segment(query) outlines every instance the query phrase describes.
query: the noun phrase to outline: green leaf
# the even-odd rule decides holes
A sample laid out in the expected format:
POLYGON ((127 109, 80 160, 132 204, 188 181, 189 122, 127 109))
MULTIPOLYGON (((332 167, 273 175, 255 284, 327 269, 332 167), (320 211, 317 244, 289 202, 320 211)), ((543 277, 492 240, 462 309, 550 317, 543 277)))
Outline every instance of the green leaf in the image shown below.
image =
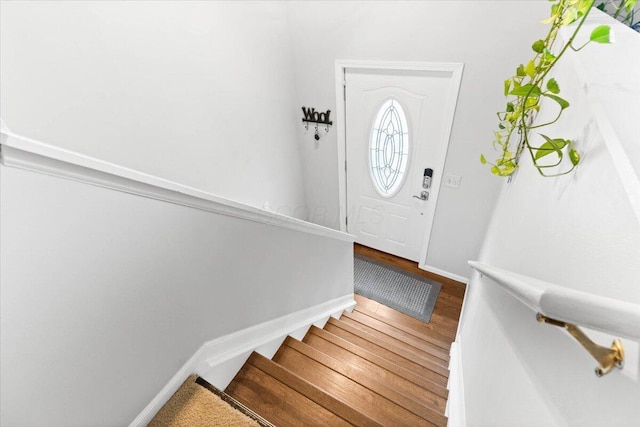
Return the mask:
POLYGON ((543 53, 545 48, 545 44, 543 40, 538 40, 534 42, 532 46, 532 50, 537 53, 543 53))
POLYGON ((556 57, 552 52, 545 48, 543 58, 545 63, 549 63, 553 62, 556 58, 556 57))
POLYGON ((529 61, 524 70, 527 75, 532 79, 534 78, 536 70, 534 62, 532 61, 533 60, 529 61))
POLYGON ((577 0, 576 3, 578 11, 578 17, 581 18, 593 5, 595 3, 594 0, 577 0))
POLYGON ((570 106, 569 102, 559 96, 547 93, 542 93, 542 96, 544 96, 553 100, 559 104, 562 111, 570 106))
POLYGON ((562 25, 568 25, 574 22, 578 19, 579 16, 578 11, 575 6, 571 6, 566 9, 564 14, 563 16, 562 25))
POLYGON ((528 110, 538 105, 539 100, 535 97, 528 97, 526 102, 525 105, 526 110, 528 110))
POLYGON ((501 172, 499 168, 497 166, 493 166, 491 169, 491 173, 495 175, 501 176, 501 172))
POLYGON ((519 77, 523 77, 525 76, 524 65, 520 64, 517 68, 516 71, 516 75, 519 77))
POLYGON ((604 12, 606 12, 606 4, 604 3, 600 3, 596 8, 604 12))
POLYGON ((550 78, 552 79, 548 80, 546 86, 549 91, 555 94, 557 94, 561 91, 560 90, 559 86, 555 78, 550 78))
POLYGON ((590 39, 593 42, 606 44, 611 42, 611 36, 610 27, 607 25, 600 25, 591 32, 590 39))
POLYGON ((511 85, 511 79, 506 79, 504 83, 504 96, 507 96, 509 92, 511 85))
POLYGON ((543 157, 555 152, 561 157, 561 150, 571 141, 561 139, 561 138, 552 139, 545 135, 541 134, 541 136, 547 141, 537 149, 536 148, 535 160, 538 160, 543 157))
POLYGON ((627 13, 631 13, 635 6, 637 2, 637 0, 625 0, 624 5, 624 7, 627 13))
POLYGON ((528 84, 523 86, 515 88, 510 92, 511 95, 520 96, 527 96, 536 98, 541 95, 541 89, 536 85, 528 84))
POLYGON ((484 155, 482 154, 481 153, 480 160, 481 164, 483 164, 483 165, 487 163, 487 161, 484 155))
POLYGON ((558 13, 559 5, 556 3, 551 6, 551 12, 550 17, 545 19, 540 22, 542 23, 550 23, 554 21, 558 15, 558 13))
POLYGON ((509 161, 509 162, 505 164, 501 172, 502 176, 508 176, 512 174, 515 170, 517 166, 513 161, 509 161))
POLYGON ((515 110, 514 105, 512 102, 508 102, 506 108, 506 112, 513 112, 515 110))
POLYGON ((576 149, 572 148, 569 151, 569 156, 571 163, 575 166, 579 163, 580 159, 580 154, 576 149))

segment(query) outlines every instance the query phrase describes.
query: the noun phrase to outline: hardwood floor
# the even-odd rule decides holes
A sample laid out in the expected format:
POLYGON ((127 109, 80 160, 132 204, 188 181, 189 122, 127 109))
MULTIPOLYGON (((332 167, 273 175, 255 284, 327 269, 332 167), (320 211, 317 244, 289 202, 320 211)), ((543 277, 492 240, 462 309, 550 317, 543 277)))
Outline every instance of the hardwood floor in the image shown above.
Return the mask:
POLYGON ((357 305, 352 313, 345 312, 339 319, 330 318, 323 329, 312 326, 301 341, 288 337, 271 361, 254 352, 224 392, 277 426, 337 426, 346 425, 369 426, 446 426, 447 421, 444 415, 448 393, 447 388, 449 350, 455 336, 466 285, 418 269, 417 264, 361 246, 355 245, 355 253, 415 274, 439 281, 442 287, 429 324, 355 294, 357 305))
POLYGON ((369 311, 374 313, 378 312, 397 320, 403 325, 411 325, 419 331, 431 330, 435 335, 443 338, 447 344, 447 351, 454 340, 462 307, 462 303, 467 285, 460 282, 429 272, 419 269, 417 263, 369 248, 355 243, 354 253, 377 261, 416 275, 440 282, 442 286, 430 322, 425 323, 396 311, 381 304, 374 302, 368 304, 357 302, 356 311, 360 311, 362 307, 367 307, 369 311))

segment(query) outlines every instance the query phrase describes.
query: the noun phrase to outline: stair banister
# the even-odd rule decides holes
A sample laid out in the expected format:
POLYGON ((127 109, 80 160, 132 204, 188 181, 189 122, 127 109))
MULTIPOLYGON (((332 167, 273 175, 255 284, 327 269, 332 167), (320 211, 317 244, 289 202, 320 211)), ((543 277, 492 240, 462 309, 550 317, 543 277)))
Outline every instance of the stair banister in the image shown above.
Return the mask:
POLYGON ((601 376, 611 371, 613 367, 623 368, 624 352, 620 340, 616 338, 611 347, 604 347, 592 342, 577 325, 607 333, 637 340, 640 339, 640 305, 580 291, 568 288, 506 270, 479 261, 469 261, 470 265, 482 275, 489 278, 535 312, 538 321, 564 328, 597 360, 596 375, 601 376))

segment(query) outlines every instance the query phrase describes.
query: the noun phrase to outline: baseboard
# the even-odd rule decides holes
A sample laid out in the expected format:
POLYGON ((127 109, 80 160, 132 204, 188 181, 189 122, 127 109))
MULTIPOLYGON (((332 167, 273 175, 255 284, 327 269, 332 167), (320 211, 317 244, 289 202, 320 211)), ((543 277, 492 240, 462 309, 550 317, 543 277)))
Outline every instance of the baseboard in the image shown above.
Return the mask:
POLYGON ((442 276, 468 285, 469 280, 468 278, 443 270, 424 264, 420 264, 419 267, 420 269, 442 276))
POLYGON ((450 359, 449 368, 450 372, 447 386, 449 393, 445 411, 445 414, 448 418, 448 427, 466 427, 466 418, 464 390, 462 354, 462 348, 459 341, 452 343, 450 354, 450 359))
POLYGON ((330 316, 337 316, 345 310, 352 310, 355 305, 353 293, 342 297, 241 330, 205 343, 200 348, 180 369, 154 398, 132 422, 129 426, 146 426, 186 379, 192 374, 196 373, 214 386, 222 390, 226 387, 249 356, 254 350, 270 358, 283 340, 290 334, 295 337, 301 337, 312 324, 322 328, 330 316))

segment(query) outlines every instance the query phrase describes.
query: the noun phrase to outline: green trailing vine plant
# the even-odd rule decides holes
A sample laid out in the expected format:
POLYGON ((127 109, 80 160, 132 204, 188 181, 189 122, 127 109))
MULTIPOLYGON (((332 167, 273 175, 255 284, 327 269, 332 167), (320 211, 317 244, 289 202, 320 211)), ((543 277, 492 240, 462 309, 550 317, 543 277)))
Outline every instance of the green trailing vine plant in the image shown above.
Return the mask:
POLYGON ((519 65, 516 70, 516 74, 504 81, 504 94, 507 98, 506 109, 497 113, 499 119, 498 130, 494 132, 493 148, 500 153, 495 162, 489 162, 483 154, 480 158, 481 163, 490 165, 492 173, 499 176, 510 176, 516 171, 521 154, 526 150, 531 157, 534 166, 542 176, 557 176, 569 173, 577 166, 580 160, 580 155, 571 140, 548 136, 540 132, 541 128, 556 123, 570 105, 568 101, 560 96, 560 84, 548 74, 570 47, 576 52, 592 42, 601 43, 610 43, 610 27, 605 25, 596 27, 591 33, 589 40, 580 47, 572 46, 576 36, 582 27, 595 1, 591 0, 557 0, 551 7, 551 16, 542 23, 550 23, 551 27, 545 38, 535 41, 531 47, 535 55, 528 63, 519 65), (541 101, 546 98, 558 110, 554 119, 545 123, 533 123, 541 108, 541 101), (560 28, 574 23, 575 28, 565 45, 555 55, 552 50, 560 28), (542 139, 538 145, 533 142, 532 131, 538 132, 542 139), (561 171, 546 172, 563 164, 561 171), (569 158, 568 164, 564 159, 569 158))
POLYGON ((596 7, 602 11, 607 13, 614 18, 638 32, 640 32, 640 15, 635 9, 638 0, 608 0, 599 3, 596 7))

